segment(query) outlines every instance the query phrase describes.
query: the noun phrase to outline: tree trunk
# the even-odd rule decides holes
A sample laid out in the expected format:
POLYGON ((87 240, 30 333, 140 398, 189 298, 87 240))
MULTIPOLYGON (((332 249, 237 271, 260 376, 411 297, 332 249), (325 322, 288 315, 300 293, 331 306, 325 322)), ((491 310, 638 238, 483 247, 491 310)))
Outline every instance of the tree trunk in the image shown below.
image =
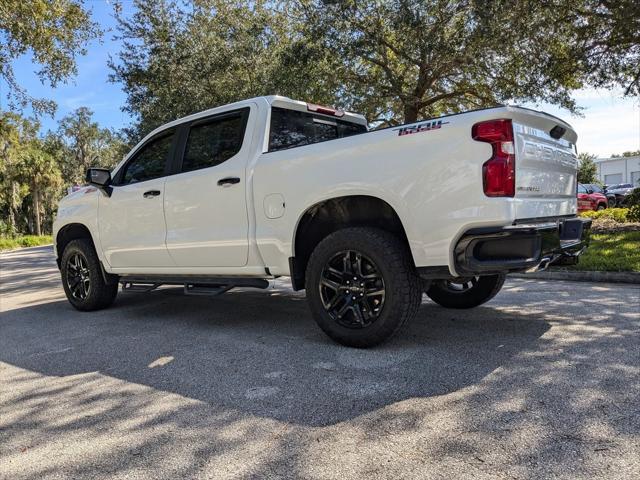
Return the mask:
POLYGON ((38 186, 34 182, 32 186, 33 205, 36 235, 40 236, 42 234, 41 227, 41 223, 40 200, 40 194, 38 186))
POLYGON ((17 196, 16 187, 16 183, 11 180, 11 189, 9 205, 9 223, 12 235, 17 231, 16 219, 15 216, 15 212, 17 209, 15 204, 15 200, 17 196))
POLYGON ((405 104, 404 107, 404 122, 407 123, 414 123, 418 120, 418 116, 419 110, 417 106, 412 104, 405 104))

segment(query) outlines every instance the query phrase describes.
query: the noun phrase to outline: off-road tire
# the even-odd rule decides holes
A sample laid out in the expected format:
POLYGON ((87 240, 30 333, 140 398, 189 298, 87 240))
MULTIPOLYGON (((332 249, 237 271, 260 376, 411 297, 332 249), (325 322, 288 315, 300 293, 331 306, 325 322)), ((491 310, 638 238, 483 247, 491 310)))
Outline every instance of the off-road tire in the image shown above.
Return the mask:
POLYGON ((106 308, 112 304, 116 297, 118 290, 117 278, 107 283, 104 277, 98 256, 92 243, 86 239, 77 239, 68 243, 62 253, 60 268, 63 286, 67 298, 73 307, 81 311, 92 311, 106 308), (73 290, 74 283, 68 279, 69 271, 78 271, 70 264, 79 260, 84 262, 84 277, 89 280, 85 296, 79 295, 77 290, 73 290))
MULTIPOLYGON (((336 342, 349 347, 366 348, 377 345, 393 337, 407 321, 414 317, 421 303, 422 295, 420 278, 416 275, 412 259, 407 247, 395 236, 380 229, 365 227, 355 227, 338 230, 325 238, 315 247, 306 269, 306 294, 313 317, 321 329, 336 342), (327 310, 323 302, 321 280, 330 262, 344 251, 359 254, 374 266, 384 285, 384 299, 380 310, 375 318, 367 326, 346 327, 327 310)), ((352 317, 356 318, 355 311, 352 317)))
POLYGON ((504 283, 506 276, 503 274, 495 275, 474 277, 475 284, 468 289, 458 291, 453 289, 449 280, 434 280, 425 292, 433 301, 446 308, 461 309, 473 308, 489 301, 500 291, 504 283))

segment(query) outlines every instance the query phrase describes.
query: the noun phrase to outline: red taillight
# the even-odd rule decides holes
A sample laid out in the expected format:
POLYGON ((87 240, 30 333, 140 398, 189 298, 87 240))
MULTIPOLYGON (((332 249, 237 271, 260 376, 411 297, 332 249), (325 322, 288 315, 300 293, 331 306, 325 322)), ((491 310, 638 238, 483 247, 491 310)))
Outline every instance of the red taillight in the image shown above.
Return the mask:
POLYGON ((508 119, 500 119, 477 123, 472 128, 472 138, 477 141, 490 143, 493 151, 492 157, 483 164, 483 186, 485 195, 493 197, 513 197, 515 193, 515 149, 514 145, 512 121, 508 119))
POLYGON ((307 103, 307 110, 313 112, 328 115, 339 117, 344 116, 344 111, 331 108, 314 104, 307 103))

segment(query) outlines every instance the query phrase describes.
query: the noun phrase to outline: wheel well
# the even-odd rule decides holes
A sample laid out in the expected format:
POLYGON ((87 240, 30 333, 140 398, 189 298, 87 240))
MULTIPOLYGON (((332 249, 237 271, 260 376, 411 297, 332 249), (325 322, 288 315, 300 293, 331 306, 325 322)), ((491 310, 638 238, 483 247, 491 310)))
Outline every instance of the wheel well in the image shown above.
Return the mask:
POLYGON ((304 213, 297 226, 294 242, 294 256, 290 260, 290 265, 293 288, 297 290, 304 288, 307 264, 313 251, 320 241, 330 234, 342 228, 358 226, 365 226, 379 228, 395 235, 403 241, 409 249, 407 236, 400 219, 394 209, 386 202, 376 197, 366 196, 346 196, 326 200, 311 207, 304 213))
POLYGON ((89 239, 93 245, 93 240, 90 231, 85 225, 77 223, 64 226, 58 233, 56 237, 56 247, 58 268, 60 265, 60 261, 65 248, 69 242, 76 239, 85 238, 89 239))

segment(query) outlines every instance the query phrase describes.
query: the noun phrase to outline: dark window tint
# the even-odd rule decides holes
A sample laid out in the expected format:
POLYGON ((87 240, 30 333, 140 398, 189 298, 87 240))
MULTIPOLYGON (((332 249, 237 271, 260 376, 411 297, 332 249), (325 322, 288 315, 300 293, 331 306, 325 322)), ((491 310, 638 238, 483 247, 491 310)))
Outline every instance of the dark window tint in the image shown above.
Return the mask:
POLYGON ((590 184, 588 188, 589 188, 595 192, 597 193, 601 193, 604 191, 596 184, 590 184))
POLYGON ((173 133, 155 139, 145 145, 125 167, 122 177, 121 184, 125 185, 145 181, 163 176, 165 172, 165 165, 172 145, 173 133))
POLYGON ((269 145, 269 151, 274 151, 321 142, 367 132, 366 126, 323 117, 304 112, 274 107, 272 108, 269 145))
POLYGON ((243 110, 228 116, 202 124, 191 126, 183 160, 182 171, 184 172, 211 167, 222 163, 237 154, 242 145, 246 122, 246 111, 243 110))

